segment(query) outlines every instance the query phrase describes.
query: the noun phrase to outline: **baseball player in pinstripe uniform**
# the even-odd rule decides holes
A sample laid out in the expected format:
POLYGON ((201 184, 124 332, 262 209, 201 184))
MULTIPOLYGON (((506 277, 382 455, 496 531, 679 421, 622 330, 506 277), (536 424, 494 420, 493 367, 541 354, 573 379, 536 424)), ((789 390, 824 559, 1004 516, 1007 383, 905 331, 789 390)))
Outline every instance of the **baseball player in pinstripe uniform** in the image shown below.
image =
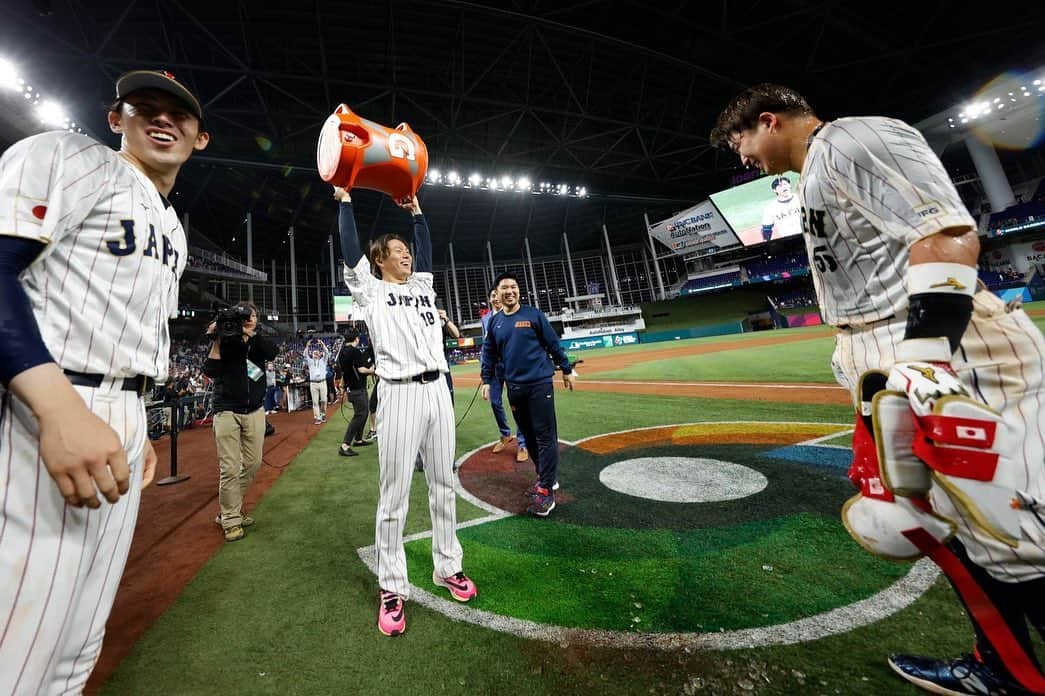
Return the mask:
POLYGON ((477 595, 476 584, 462 572, 462 549, 456 535, 456 499, 453 463, 456 443, 453 407, 444 373, 448 371, 443 349, 442 332, 433 288, 431 235, 416 198, 396 202, 412 214, 414 223, 414 257, 406 240, 394 235, 384 235, 371 242, 369 260, 361 252, 349 194, 343 189, 335 188, 335 198, 340 201, 339 228, 345 266, 344 279, 370 330, 381 393, 378 398, 380 493, 376 523, 377 570, 380 587, 378 627, 385 635, 399 635, 406 629, 404 604, 409 592, 403 536, 413 468, 418 451, 424 460, 432 525, 433 583, 448 589, 452 598, 465 603, 477 595))
POLYGON ((1045 385, 1045 340, 1022 310, 1010 308, 991 292, 977 290, 978 231, 941 163, 918 131, 899 120, 877 117, 844 118, 824 123, 796 91, 776 85, 759 85, 737 96, 720 116, 711 140, 736 152, 743 163, 773 174, 799 170, 803 227, 819 302, 827 322, 838 328, 832 365, 838 382, 852 391, 858 412, 851 477, 861 492, 843 506, 843 519, 854 538, 874 554, 909 559, 928 554, 947 575, 975 625, 975 654, 948 661, 908 655, 891 655, 889 665, 905 679, 929 691, 948 694, 1045 693, 1045 679, 1035 659, 1027 624, 1045 632, 1045 385))
POLYGON ((168 318, 177 312, 178 281, 186 263, 186 237, 168 198, 182 163, 208 143, 198 99, 167 72, 137 71, 121 76, 108 118, 111 129, 122 137, 118 152, 81 135, 53 132, 32 136, 9 147, 0 163, 0 464, 0 694, 80 694, 97 659, 134 530, 141 488, 152 480, 156 458, 148 438, 142 394, 168 374, 169 347, 168 318))

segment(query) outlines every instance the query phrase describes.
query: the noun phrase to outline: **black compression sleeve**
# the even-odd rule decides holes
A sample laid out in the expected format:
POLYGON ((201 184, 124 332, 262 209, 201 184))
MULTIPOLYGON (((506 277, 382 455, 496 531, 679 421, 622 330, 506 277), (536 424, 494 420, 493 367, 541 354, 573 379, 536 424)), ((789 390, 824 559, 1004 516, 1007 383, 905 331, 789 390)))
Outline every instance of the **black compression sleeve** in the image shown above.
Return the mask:
POLYGON ((27 295, 19 279, 20 275, 45 248, 44 244, 36 240, 4 236, 0 236, 0 297, 6 298, 0 304, 0 382, 6 387, 12 379, 22 372, 38 365, 54 361, 43 341, 27 295))
POLYGON ((354 268, 359 262, 363 255, 354 218, 354 212, 351 202, 342 202, 339 207, 338 225, 344 263, 350 268, 354 268))
POLYGON ((420 272, 431 272, 433 269, 433 258, 431 234, 425 218, 422 214, 413 216, 414 236, 414 256, 415 254, 414 270, 420 272))
POLYGON ((922 293, 909 297, 909 312, 905 334, 905 339, 946 337, 949 341, 952 353, 958 349, 962 337, 971 318, 973 299, 967 295, 935 293, 922 293))

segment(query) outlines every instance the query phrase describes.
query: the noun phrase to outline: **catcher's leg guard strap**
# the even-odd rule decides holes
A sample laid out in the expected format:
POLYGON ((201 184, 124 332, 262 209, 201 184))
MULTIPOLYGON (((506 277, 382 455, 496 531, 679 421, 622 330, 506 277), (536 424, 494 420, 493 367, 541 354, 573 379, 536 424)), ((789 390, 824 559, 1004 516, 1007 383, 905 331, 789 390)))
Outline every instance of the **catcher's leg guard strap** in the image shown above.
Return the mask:
POLYGON ((960 558, 944 545, 923 530, 915 529, 902 532, 921 552, 930 557, 947 576, 956 590, 973 620, 1013 678, 1032 693, 1045 693, 1045 678, 1033 659, 1016 638, 1005 619, 960 558))

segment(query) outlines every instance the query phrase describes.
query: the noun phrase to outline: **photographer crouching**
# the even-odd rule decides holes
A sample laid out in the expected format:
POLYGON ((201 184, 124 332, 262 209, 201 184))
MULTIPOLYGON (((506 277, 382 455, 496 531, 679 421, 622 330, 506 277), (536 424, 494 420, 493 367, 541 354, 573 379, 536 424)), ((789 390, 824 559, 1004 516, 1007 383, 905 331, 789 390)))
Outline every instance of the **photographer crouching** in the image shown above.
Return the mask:
POLYGON ((245 536, 244 528, 253 524, 254 520, 243 514, 242 505, 244 495, 261 464, 265 429, 265 416, 263 405, 266 389, 264 365, 276 357, 279 349, 274 342, 255 333, 258 324, 256 307, 248 302, 242 302, 220 312, 208 328, 207 334, 212 336, 212 345, 204 367, 204 374, 214 380, 214 407, 213 428, 218 451, 220 475, 219 492, 220 517, 215 520, 222 526, 226 542, 238 541, 245 536))

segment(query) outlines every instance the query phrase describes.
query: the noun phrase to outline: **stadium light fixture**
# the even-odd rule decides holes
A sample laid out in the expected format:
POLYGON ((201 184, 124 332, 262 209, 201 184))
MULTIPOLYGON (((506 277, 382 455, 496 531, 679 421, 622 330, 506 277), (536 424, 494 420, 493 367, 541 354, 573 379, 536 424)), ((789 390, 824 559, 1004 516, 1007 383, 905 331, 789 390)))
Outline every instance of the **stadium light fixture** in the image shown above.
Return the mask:
POLYGON ((563 183, 553 183, 545 181, 535 182, 527 175, 513 176, 505 173, 497 175, 485 175, 474 171, 464 180, 456 170, 445 171, 438 168, 432 168, 426 176, 426 184, 446 186, 451 188, 461 186, 467 188, 485 190, 497 193, 505 192, 520 193, 530 193, 534 195, 554 195, 581 198, 589 198, 589 191, 586 186, 563 183))
POLYGON ((21 90, 17 69, 12 62, 4 58, 0 58, 0 88, 15 91, 21 90))
POLYGON ((83 129, 67 115, 59 102, 52 99, 45 99, 39 89, 34 87, 20 72, 16 65, 8 59, 0 57, 0 90, 7 90, 17 92, 21 92, 23 99, 33 107, 37 118, 42 124, 51 127, 60 128, 73 132, 84 133, 83 129))
POLYGON ((40 121, 46 125, 61 127, 68 127, 69 119, 65 115, 61 105, 52 100, 46 100, 37 105, 37 114, 40 121))
POLYGON ((1039 77, 1032 80, 1021 80, 1018 75, 1008 73, 982 89, 974 99, 958 108, 957 118, 948 118, 948 127, 955 128, 959 124, 982 123, 989 120, 990 116, 1004 110, 1007 105, 1011 108, 1017 108, 1025 99, 1045 97, 1045 80, 1039 77))

